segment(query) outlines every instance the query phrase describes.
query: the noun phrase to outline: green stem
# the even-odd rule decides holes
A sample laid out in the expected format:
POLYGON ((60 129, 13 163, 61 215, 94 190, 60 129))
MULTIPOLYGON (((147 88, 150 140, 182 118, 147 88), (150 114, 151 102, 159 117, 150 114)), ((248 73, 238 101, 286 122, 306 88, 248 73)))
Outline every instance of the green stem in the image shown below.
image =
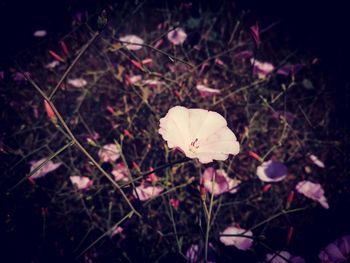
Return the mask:
POLYGON ((142 216, 136 211, 136 210, 131 203, 124 192, 121 188, 115 181, 99 164, 86 150, 75 137, 71 130, 66 123, 63 118, 49 98, 35 82, 24 72, 22 73, 26 78, 33 86, 42 96, 47 102, 52 109, 55 114, 55 115, 62 125, 70 139, 72 140, 79 149, 95 166, 118 190, 134 213, 140 217, 142 216))

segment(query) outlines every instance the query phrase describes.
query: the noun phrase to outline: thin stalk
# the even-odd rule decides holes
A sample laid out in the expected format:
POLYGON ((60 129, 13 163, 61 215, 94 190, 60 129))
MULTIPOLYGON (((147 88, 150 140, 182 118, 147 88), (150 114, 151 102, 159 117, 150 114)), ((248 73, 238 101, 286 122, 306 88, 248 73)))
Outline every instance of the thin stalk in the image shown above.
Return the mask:
POLYGON ((68 126, 59 112, 51 101, 50 99, 34 81, 24 72, 22 73, 25 77, 42 96, 48 103, 49 105, 52 109, 55 115, 62 125, 70 139, 73 141, 78 148, 95 166, 118 190, 134 213, 140 217, 142 216, 136 211, 136 210, 131 203, 124 192, 121 188, 115 181, 99 164, 86 150, 75 137, 71 130, 68 126))

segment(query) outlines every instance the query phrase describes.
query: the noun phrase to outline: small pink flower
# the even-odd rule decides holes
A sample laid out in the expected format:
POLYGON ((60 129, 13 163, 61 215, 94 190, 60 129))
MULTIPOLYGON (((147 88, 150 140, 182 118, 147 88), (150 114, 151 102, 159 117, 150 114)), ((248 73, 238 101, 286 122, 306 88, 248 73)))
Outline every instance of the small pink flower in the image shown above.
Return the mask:
POLYGON ((227 192, 233 193, 237 193, 237 188, 240 183, 240 181, 239 180, 230 178, 224 170, 215 170, 214 168, 210 167, 206 169, 202 175, 202 181, 205 188, 208 192, 212 193, 216 196, 227 192))
POLYGON ((304 263, 306 262, 302 257, 298 256, 292 256, 289 252, 285 251, 281 251, 277 254, 267 254, 266 257, 265 262, 274 263, 285 263, 289 262, 294 263, 304 263))
POLYGON ((177 199, 171 198, 170 200, 170 204, 174 209, 178 209, 180 201, 177 199))
POLYGON ((287 175, 287 167, 282 163, 278 161, 270 160, 265 162, 264 162, 259 166, 257 167, 256 174, 262 182, 278 182, 284 179, 287 175))
POLYGON ((217 58, 215 60, 215 64, 222 66, 226 65, 225 64, 221 59, 217 58))
POLYGON ((168 33, 167 36, 168 40, 174 45, 182 45, 186 39, 187 38, 187 34, 185 32, 182 28, 176 28, 168 33))
POLYGON ((125 164, 123 163, 119 163, 117 164, 116 164, 111 172, 114 177, 115 181, 119 181, 122 180, 127 182, 128 180, 129 182, 128 170, 125 164))
MULTIPOLYGON (((192 244, 188 249, 186 252, 186 258, 187 262, 192 263, 204 262, 202 258, 201 260, 201 256, 204 257, 204 249, 203 247, 200 251, 199 245, 195 244, 192 244)), ((215 263, 214 256, 214 248, 211 242, 208 245, 208 261, 205 263, 215 263)))
POLYGON ((133 193, 133 196, 137 198, 137 195, 140 199, 141 201, 145 201, 154 197, 158 196, 164 189, 165 188, 149 185, 150 186, 146 186, 143 184, 139 185, 141 186, 136 187, 136 188, 133 193), (137 192, 137 194, 135 193, 137 192))
POLYGON ((209 163, 214 160, 226 160, 230 154, 235 155, 239 153, 240 147, 236 137, 232 131, 227 127, 227 123, 223 116, 215 112, 202 109, 190 109, 180 106, 175 106, 169 110, 165 117, 160 120, 160 127, 159 132, 165 141, 166 140, 169 148, 179 148, 188 158, 198 158, 200 163, 209 163))
POLYGON ((163 39, 160 39, 155 43, 154 48, 157 48, 158 49, 163 43, 164 42, 163 39))
POLYGON ((142 44, 144 43, 143 39, 135 35, 125 35, 127 36, 120 37, 119 40, 123 42, 127 42, 129 43, 125 43, 125 47, 130 50, 138 50, 142 48, 142 44))
POLYGON ((253 239, 249 237, 253 237, 253 235, 252 231, 239 228, 238 228, 234 226, 231 226, 227 228, 220 234, 220 241, 227 246, 234 246, 239 249, 245 251, 251 248, 253 243, 253 239), (240 235, 244 235, 245 236, 240 236, 240 235))
POLYGON ((298 183, 295 188, 300 193, 311 199, 320 203, 324 208, 328 209, 329 207, 329 205, 325 196, 324 195, 324 191, 321 185, 317 183, 315 183, 308 181, 305 180, 298 183))
POLYGON ((337 239, 333 242, 327 245, 319 254, 319 259, 320 259, 322 263, 336 263, 349 262, 350 258, 350 236, 348 235, 347 235, 337 239))
POLYGON ((112 237, 123 232, 124 229, 122 227, 118 226, 117 226, 113 228, 111 232, 111 237, 112 237))
POLYGON ((117 160, 120 156, 120 152, 116 144, 106 144, 108 145, 104 145, 99 151, 98 154, 101 161, 102 162, 113 162, 117 160))
POLYGON ((92 186, 93 182, 91 179, 85 176, 70 176, 70 180, 71 182, 77 189, 82 190, 86 189, 92 186))
POLYGON ((144 85, 148 85, 151 88, 155 88, 165 83, 163 83, 163 82, 156 79, 147 79, 142 82, 144 85))
POLYGON ((60 64, 60 62, 56 60, 53 61, 45 65, 45 68, 52 69, 56 67, 60 64))
POLYGON ((128 84, 133 85, 141 81, 142 80, 142 76, 140 75, 135 75, 133 76, 126 76, 126 77, 128 84))
POLYGON ((68 79, 67 83, 73 86, 73 87, 80 88, 81 88, 87 85, 87 81, 85 79, 81 78, 76 78, 74 79, 68 79))
POLYGON ((259 79, 264 79, 274 70, 274 66, 270 63, 266 62, 261 62, 253 58, 251 58, 251 63, 253 66, 253 73, 258 76, 259 79))
POLYGON ((201 93, 199 94, 203 97, 206 97, 217 94, 220 94, 221 91, 216 89, 210 88, 204 85, 198 84, 197 86, 196 84, 196 89, 201 93))
POLYGON ((321 168, 325 168, 325 165, 316 155, 310 154, 308 156, 311 161, 317 166, 321 168))
POLYGON ((45 30, 38 30, 34 32, 33 35, 35 37, 45 37, 47 33, 45 30))
MULTIPOLYGON (((54 163, 50 160, 37 171, 29 177, 31 178, 29 179, 36 179, 42 177, 51 172, 55 170, 59 167, 60 167, 62 163, 54 163)), ((43 158, 38 161, 32 161, 31 164, 30 172, 31 172, 36 168, 40 166, 47 158, 43 158)))

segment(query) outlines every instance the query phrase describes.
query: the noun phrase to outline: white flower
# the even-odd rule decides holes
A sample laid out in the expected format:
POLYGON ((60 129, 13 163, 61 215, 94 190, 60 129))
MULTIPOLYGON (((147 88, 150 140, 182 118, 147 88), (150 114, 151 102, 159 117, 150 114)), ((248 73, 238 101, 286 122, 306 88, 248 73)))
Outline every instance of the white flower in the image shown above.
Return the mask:
POLYGON ((227 228, 220 234, 220 241, 227 246, 234 246, 239 249, 244 251, 250 249, 254 240, 251 238, 253 234, 249 229, 248 231, 244 229, 238 228, 234 226, 231 226, 227 228))
POLYGON ((119 40, 123 42, 128 42, 133 44, 129 44, 125 43, 125 47, 130 50, 138 50, 142 48, 142 44, 144 43, 143 39, 135 35, 125 35, 127 36, 120 37, 119 40))
POLYGON ((287 175, 287 167, 282 163, 278 161, 270 160, 265 162, 264 162, 259 166, 257 167, 256 174, 259 178, 261 181, 268 182, 278 182, 284 179, 287 175))
MULTIPOLYGON (((29 177, 32 179, 36 179, 44 176, 48 173, 53 171, 57 169, 62 163, 53 163, 50 159, 46 164, 41 167, 41 168, 29 177)), ((30 171, 31 172, 42 164, 48 158, 44 158, 37 161, 35 161, 31 162, 31 166, 30 171)))
POLYGON ((120 152, 116 144, 108 144, 106 145, 105 145, 100 149, 98 153, 99 157, 102 162, 113 162, 117 160, 120 156, 120 152))
POLYGON ((324 208, 328 209, 329 207, 329 205, 325 196, 324 195, 324 191, 321 185, 316 183, 313 183, 309 181, 301 181, 295 187, 298 192, 315 201, 319 202, 324 208))
POLYGON ((179 45, 183 44, 187 37, 187 35, 183 29, 181 28, 177 28, 171 31, 167 34, 167 37, 170 42, 175 45, 179 45))
POLYGON ((204 97, 211 96, 209 95, 219 94, 221 91, 217 89, 210 88, 206 86, 199 84, 197 86, 196 84, 196 89, 199 91, 201 96, 204 97))
POLYGON ((93 181, 89 178, 85 176, 70 176, 70 180, 74 186, 75 185, 77 188, 77 189, 81 190, 89 188, 93 183, 93 181))
POLYGON ((77 78, 75 79, 68 79, 68 84, 72 85, 72 86, 77 88, 81 88, 87 85, 87 81, 85 79, 81 78, 77 78))
POLYGON ((200 109, 190 109, 180 106, 175 106, 169 110, 165 117, 160 120, 160 127, 159 132, 167 143, 169 148, 174 148, 176 147, 183 151, 186 156, 190 158, 198 158, 201 163, 209 163, 215 160, 226 160, 229 154, 237 155, 239 152, 240 147, 235 135, 227 126, 226 120, 218 113, 211 111, 200 109))

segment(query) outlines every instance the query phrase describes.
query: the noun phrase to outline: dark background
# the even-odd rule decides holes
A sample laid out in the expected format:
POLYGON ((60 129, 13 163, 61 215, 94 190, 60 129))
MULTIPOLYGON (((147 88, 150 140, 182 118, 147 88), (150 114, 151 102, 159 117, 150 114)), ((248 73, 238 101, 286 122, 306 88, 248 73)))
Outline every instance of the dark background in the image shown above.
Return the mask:
MULTIPOLYGON (((290 50, 297 49, 311 56, 320 58, 322 70, 328 75, 335 97, 340 125, 350 131, 350 127, 345 116, 350 113, 349 104, 350 97, 348 76, 350 72, 348 64, 350 59, 349 12, 345 1, 336 1, 296 0, 292 1, 270 0, 263 1, 257 0, 238 0, 234 1, 225 1, 234 3, 237 9, 249 11, 251 21, 257 20, 263 28, 277 21, 278 23, 272 30, 277 36, 276 42, 287 43, 290 50)), ((106 3, 118 1, 68 0, 55 1, 41 0, 28 1, 20 0, 1 0, 0 5, 0 30, 1 34, 0 63, 0 70, 12 64, 14 56, 21 50, 29 48, 42 40, 32 35, 35 30, 44 29, 48 31, 48 36, 56 37, 70 31, 72 15, 78 11, 87 11, 93 13, 102 8, 106 3)), ((203 5, 212 10, 217 10, 224 1, 220 0, 214 1, 192 1, 194 6, 203 5)), ((145 2, 155 6, 179 6, 181 2, 191 2, 189 1, 160 1, 150 0, 145 2)), ((143 2, 134 0, 133 2, 143 2)))
MULTIPOLYGON (((320 61, 319 70, 325 74, 328 80, 327 87, 332 91, 337 111, 337 126, 333 129, 344 128, 350 131, 348 117, 350 113, 349 106, 350 97, 349 84, 349 61, 350 57, 349 16, 345 1, 321 1, 311 0, 307 1, 297 0, 293 1, 273 0, 237 0, 233 1, 238 10, 250 10, 249 14, 251 22, 258 21, 262 28, 266 27, 275 22, 279 22, 273 29, 276 41, 284 45, 291 50, 297 49, 311 57, 318 57, 320 61)), ((102 7, 109 1, 77 0, 46 1, 40 0, 29 1, 11 0, 0 1, 0 30, 1 34, 0 49, 0 71, 12 66, 15 55, 22 51, 38 44, 42 39, 33 37, 33 32, 40 29, 48 30, 48 37, 60 37, 71 30, 72 15, 78 11, 85 11, 94 12, 102 7)), ((329 215, 318 222, 314 222, 315 227, 311 229, 304 229, 305 238, 312 244, 314 239, 319 237, 320 233, 314 233, 315 229, 321 229, 325 222, 338 222, 333 228, 335 236, 340 235, 344 229, 349 229, 349 216, 345 216, 348 209, 347 201, 335 207, 334 215, 345 215, 337 219, 329 215)), ((206 1, 201 4, 215 11, 221 6, 222 0, 206 1)), ((25 247, 31 239, 30 235, 18 245, 25 247)), ((314 217, 323 215, 320 209, 312 211, 314 217)), ((149 0, 153 6, 164 5, 165 0, 160 3, 149 0)), ((172 2, 168 1, 169 6, 174 5, 179 6, 181 1, 172 2)), ((18 211, 24 207, 30 207, 30 204, 23 203, 18 211)), ((35 233, 37 229, 27 229, 28 233, 35 233)), ((22 237, 18 237, 12 244, 18 243, 22 237)), ((328 241, 333 241, 333 237, 329 237, 328 241)), ((194 1, 194 5, 198 5, 198 1, 194 1)), ((28 228, 32 228, 32 225, 28 223, 28 228)), ((19 213, 24 214, 21 210, 19 213)))

